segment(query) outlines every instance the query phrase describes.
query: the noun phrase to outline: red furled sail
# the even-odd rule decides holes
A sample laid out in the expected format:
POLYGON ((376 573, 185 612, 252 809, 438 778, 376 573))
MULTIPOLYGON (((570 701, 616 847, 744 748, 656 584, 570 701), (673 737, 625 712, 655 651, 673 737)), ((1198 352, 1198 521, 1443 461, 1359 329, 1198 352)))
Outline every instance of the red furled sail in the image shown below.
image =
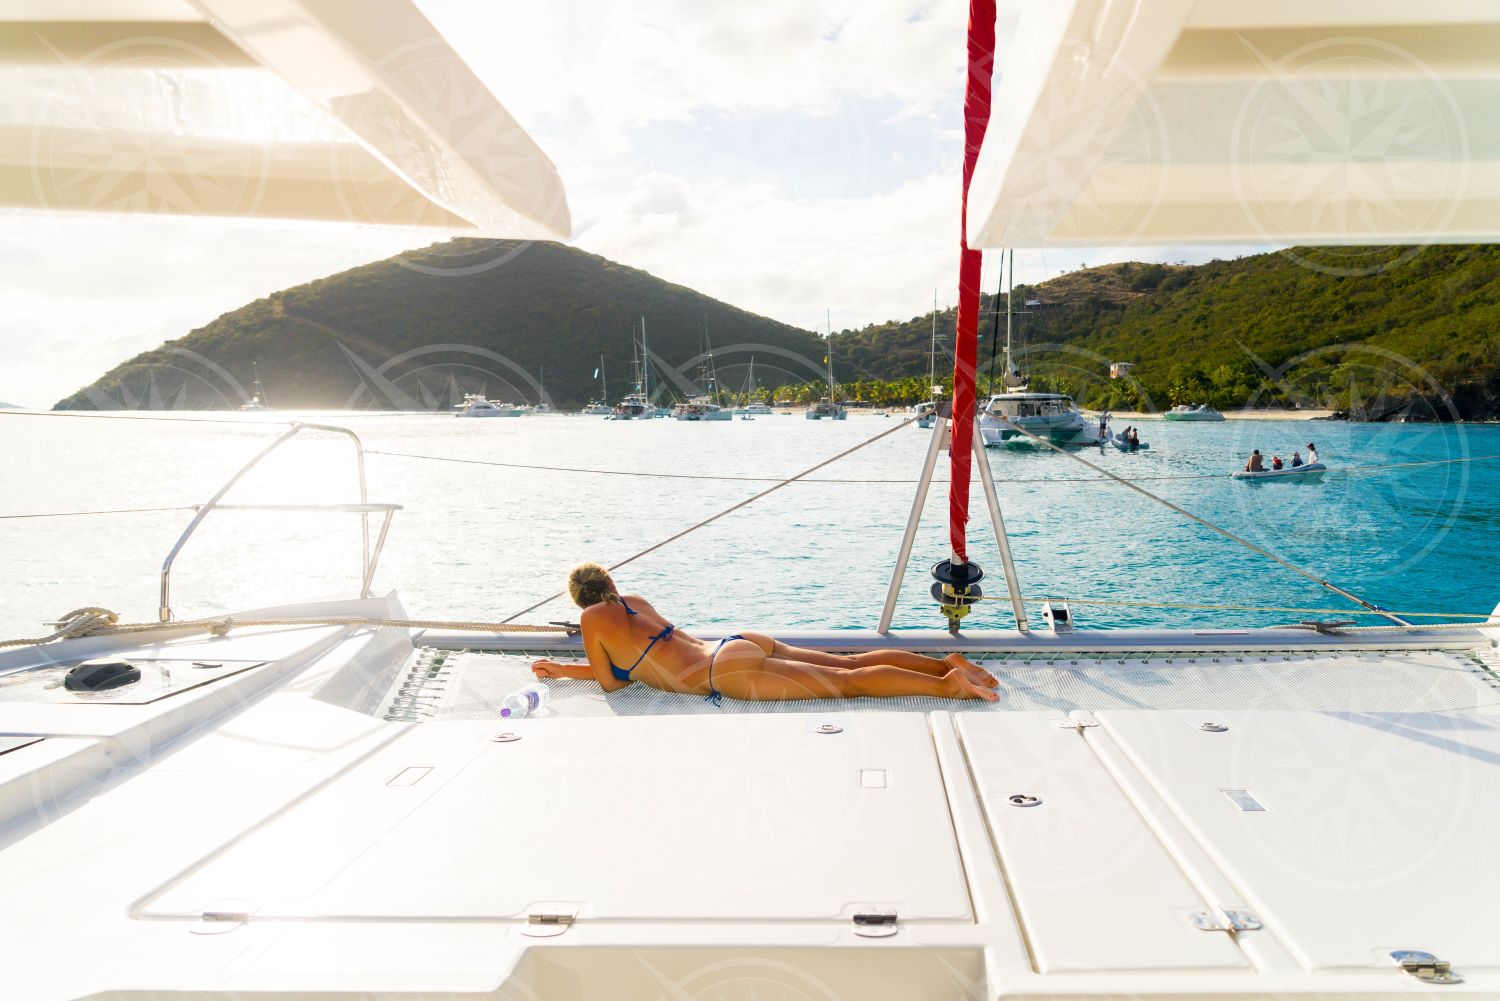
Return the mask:
POLYGON ((996 9, 995 0, 971 0, 967 44, 968 71, 964 105, 965 127, 965 146, 962 181, 962 208, 959 289, 953 384, 950 499, 950 540, 954 563, 967 563, 966 537, 972 464, 976 382, 977 331, 982 259, 981 251, 968 247, 966 224, 969 187, 990 116, 995 39, 996 9))

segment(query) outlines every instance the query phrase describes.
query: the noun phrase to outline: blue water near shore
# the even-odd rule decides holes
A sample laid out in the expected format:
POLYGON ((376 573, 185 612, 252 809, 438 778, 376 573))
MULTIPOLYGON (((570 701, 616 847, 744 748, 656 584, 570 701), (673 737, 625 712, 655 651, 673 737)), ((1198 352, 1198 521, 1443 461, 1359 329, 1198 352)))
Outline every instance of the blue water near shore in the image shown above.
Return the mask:
MULTIPOLYGON (((614 563, 772 485, 740 480, 660 479, 514 468, 541 465, 623 471, 781 478, 892 427, 897 417, 854 416, 842 423, 804 421, 799 414, 713 424, 611 422, 572 415, 492 420, 357 413, 316 418, 353 427, 371 450, 516 464, 503 468, 372 454, 368 460, 371 499, 400 503, 376 589, 396 589, 412 615, 484 619, 506 616, 560 589, 567 569, 583 559, 614 563)), ((1368 467, 1500 455, 1500 426, 1377 425, 1253 420, 1192 424, 1139 423, 1148 452, 1081 452, 1092 461, 1369 600, 1399 610, 1487 613, 1500 601, 1500 460, 1374 470, 1368 467), (1227 478, 1253 447, 1286 456, 1311 440, 1334 472, 1319 484, 1248 484, 1227 478)), ((793 484, 635 563, 617 576, 682 624, 712 627, 861 628, 875 625, 912 498, 928 434, 911 426, 815 474, 818 480, 900 481, 793 484)), ((1341 608, 1347 604, 1318 586, 1057 454, 1000 450, 990 454, 1025 594, 1115 601, 1341 608)), ((0 417, 0 514, 190 505, 203 500, 293 415, 277 413, 220 423, 12 416, 0 417)), ((0 637, 33 635, 41 622, 79 605, 106 605, 135 620, 154 617, 160 562, 191 514, 178 512, 0 521, 0 637)), ((350 593, 356 585, 358 530, 353 516, 226 513, 214 515, 185 551, 173 582, 179 615, 196 615, 350 593)), ((321 437, 286 449, 226 499, 283 503, 354 500, 348 445, 321 437)), ((939 483, 929 499, 896 621, 898 628, 942 626, 928 595, 930 565, 946 556, 947 486, 939 483)), ((1290 613, 1079 605, 1074 609, 1081 627, 1266 625, 1306 617, 1290 613)), ((970 554, 988 570, 987 594, 1004 595, 998 555, 976 484, 970 554)), ((975 627, 1011 625, 1007 605, 986 602, 967 621, 975 627)), ((572 606, 557 600, 527 617, 531 622, 569 617, 572 606)))

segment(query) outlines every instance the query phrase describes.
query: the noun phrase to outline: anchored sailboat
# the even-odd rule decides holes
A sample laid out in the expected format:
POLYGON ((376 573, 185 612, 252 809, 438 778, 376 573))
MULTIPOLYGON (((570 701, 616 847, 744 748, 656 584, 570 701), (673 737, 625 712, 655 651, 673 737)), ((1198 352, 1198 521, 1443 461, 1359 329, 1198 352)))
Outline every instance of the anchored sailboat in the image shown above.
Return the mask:
POLYGON ((271 409, 266 400, 263 386, 258 373, 258 363, 252 362, 253 372, 252 394, 249 399, 238 408, 241 412, 256 411, 263 411, 271 409))
POLYGON ((826 314, 827 330, 825 345, 825 359, 828 396, 809 407, 804 414, 806 418, 812 420, 846 420, 848 411, 838 400, 833 374, 832 361, 833 346, 831 326, 831 310, 826 314))
POLYGON ((701 331, 698 382, 699 393, 675 407, 671 415, 679 421, 700 422, 732 421, 733 411, 724 409, 720 401, 720 390, 705 314, 701 331))
POLYGON ((601 354, 599 360, 599 365, 594 373, 595 377, 600 379, 600 395, 596 400, 592 400, 580 410, 580 415, 593 416, 609 416, 614 410, 609 404, 599 401, 608 399, 607 382, 607 376, 605 372, 605 356, 601 354))
POLYGON ((759 387, 755 377, 755 358, 752 354, 748 367, 745 381, 740 393, 742 405, 733 411, 744 419, 749 420, 761 415, 770 415, 774 412, 768 405, 755 399, 759 387))

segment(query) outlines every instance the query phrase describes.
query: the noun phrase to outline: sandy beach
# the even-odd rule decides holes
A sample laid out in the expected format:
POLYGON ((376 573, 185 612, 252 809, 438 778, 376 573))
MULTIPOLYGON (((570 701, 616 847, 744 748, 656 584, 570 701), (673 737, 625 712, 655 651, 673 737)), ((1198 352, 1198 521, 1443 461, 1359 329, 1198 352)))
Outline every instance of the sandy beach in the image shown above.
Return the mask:
MULTIPOLYGON (((1267 420, 1304 421, 1328 418, 1334 413, 1330 410, 1288 409, 1252 409, 1248 410, 1226 410, 1221 412, 1227 420, 1267 420)), ((1161 413, 1152 413, 1121 411, 1111 411, 1111 419, 1116 422, 1122 419, 1129 420, 1157 420, 1162 419, 1161 413)))

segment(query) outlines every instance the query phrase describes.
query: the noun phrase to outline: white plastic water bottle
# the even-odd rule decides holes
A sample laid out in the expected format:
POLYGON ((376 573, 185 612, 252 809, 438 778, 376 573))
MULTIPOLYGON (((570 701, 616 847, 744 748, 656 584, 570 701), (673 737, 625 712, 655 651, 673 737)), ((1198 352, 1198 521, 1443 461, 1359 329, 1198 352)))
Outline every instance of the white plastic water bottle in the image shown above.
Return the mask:
POLYGON ((548 687, 539 683, 533 683, 525 686, 507 695, 501 702, 500 717, 510 719, 524 718, 533 715, 546 706, 550 692, 548 687))

